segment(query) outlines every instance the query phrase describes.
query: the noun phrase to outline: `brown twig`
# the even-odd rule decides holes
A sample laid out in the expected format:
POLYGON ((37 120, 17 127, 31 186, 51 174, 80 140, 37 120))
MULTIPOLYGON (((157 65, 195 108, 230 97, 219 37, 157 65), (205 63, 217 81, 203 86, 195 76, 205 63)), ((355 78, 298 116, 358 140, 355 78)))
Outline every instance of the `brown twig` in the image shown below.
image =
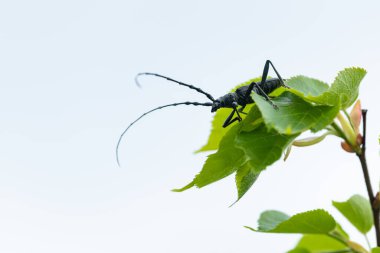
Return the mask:
POLYGON ((375 197, 372 189, 366 158, 365 154, 366 150, 366 118, 367 110, 363 109, 362 111, 363 123, 363 136, 361 148, 361 153, 357 155, 360 161, 362 168, 366 186, 370 203, 372 210, 374 221, 375 230, 376 234, 377 246, 380 246, 380 220, 379 213, 380 215, 380 210, 376 204, 375 201, 375 197))

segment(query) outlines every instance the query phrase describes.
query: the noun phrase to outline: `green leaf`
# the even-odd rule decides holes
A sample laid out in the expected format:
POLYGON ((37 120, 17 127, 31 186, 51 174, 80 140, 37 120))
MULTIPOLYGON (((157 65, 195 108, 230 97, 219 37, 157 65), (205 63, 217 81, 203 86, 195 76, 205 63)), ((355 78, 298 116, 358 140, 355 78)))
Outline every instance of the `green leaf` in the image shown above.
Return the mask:
POLYGON ((253 106, 245 119, 240 123, 241 131, 235 138, 235 146, 244 151, 244 160, 246 161, 243 166, 238 169, 236 176, 236 183, 238 191, 238 201, 249 190, 258 177, 261 171, 279 159, 286 148, 296 137, 298 135, 282 135, 272 130, 268 130, 262 122, 261 114, 257 107, 253 106))
POLYGON ((298 247, 306 249, 310 252, 312 253, 327 252, 331 252, 340 250, 349 249, 345 244, 330 237, 325 235, 320 235, 314 234, 312 235, 305 235, 301 238, 296 247, 298 248, 298 247))
POLYGON ((268 130, 265 125, 261 125, 253 131, 249 132, 241 132, 236 138, 235 142, 237 147, 241 148, 244 152, 247 159, 250 165, 255 171, 259 172, 263 170, 268 166, 272 164, 276 161, 280 159, 284 151, 287 147, 299 134, 291 135, 284 135, 280 134, 273 130, 268 130))
POLYGON ((240 123, 241 131, 235 138, 235 146, 244 151, 244 159, 246 162, 238 170, 236 174, 236 183, 238 191, 238 197, 237 202, 246 193, 257 179, 261 171, 271 164, 278 160, 281 156, 283 152, 289 144, 296 136, 289 136, 281 135, 273 131, 268 131, 263 123, 260 111, 258 110, 257 106, 253 106, 244 120, 240 123))
POLYGON ((195 186, 195 182, 193 181, 183 187, 181 188, 173 189, 170 191, 177 192, 182 192, 191 188, 194 186, 195 186))
POLYGON ((373 221, 372 210, 368 200, 360 195, 355 195, 351 197, 351 198, 344 202, 337 202, 333 201, 333 205, 358 229, 361 233, 366 234, 370 230, 373 225, 373 221))
POLYGON ((196 186, 200 188, 219 180, 231 174, 237 170, 245 161, 244 157, 244 153, 241 149, 237 148, 234 144, 235 139, 239 130, 240 125, 235 125, 229 128, 229 130, 222 140, 220 146, 220 147, 216 153, 210 155, 206 161, 201 171, 194 179, 191 183, 181 189, 176 189, 173 191, 182 191, 188 189, 193 186, 196 186))
POLYGON ((231 113, 231 109, 229 108, 220 108, 219 110, 215 112, 215 116, 213 117, 211 131, 210 135, 208 139, 207 143, 198 150, 195 152, 197 153, 206 151, 217 150, 219 146, 219 144, 224 135, 228 132, 229 128, 223 128, 223 125, 226 119, 229 115, 231 113))
POLYGON ((303 248, 297 248, 299 247, 295 248, 287 252, 288 253, 313 253, 308 250, 303 248))
POLYGON ((280 96, 273 99, 272 102, 278 106, 279 110, 274 110, 272 105, 266 101, 263 97, 257 94, 253 93, 252 96, 257 105, 260 110, 266 125, 270 128, 274 129, 280 133, 289 135, 303 132, 310 129, 317 131, 321 130, 331 123, 339 112, 339 107, 337 106, 314 105, 293 94, 290 92, 283 92, 280 96))
MULTIPOLYGON (((310 253, 321 253, 321 252, 325 253, 332 252, 330 253, 339 252, 355 252, 350 249, 349 245, 358 249, 358 245, 356 243, 349 241, 349 237, 345 231, 341 227, 337 222, 336 226, 337 225, 333 233, 331 233, 342 239, 342 241, 334 238, 327 235, 321 234, 309 234, 303 235, 293 250, 303 249, 310 253), (347 243, 342 242, 346 241, 347 243)), ((296 252, 298 251, 293 251, 296 252)), ((362 251, 357 251, 360 252, 362 251)))
POLYGON ((275 228, 281 223, 289 219, 291 217, 286 214, 282 212, 274 210, 270 210, 263 212, 260 216, 260 217, 258 221, 258 230, 261 231, 267 231, 271 230, 275 228))
POLYGON ((237 188, 238 192, 238 198, 236 202, 235 203, 243 197, 243 196, 250 188, 257 179, 260 173, 261 172, 256 172, 254 168, 249 164, 251 163, 245 163, 243 166, 238 169, 235 178, 237 188))
MULTIPOLYGON (((231 108, 222 108, 218 110, 217 110, 214 117, 213 116, 211 131, 210 135, 206 144, 198 150, 195 152, 197 153, 206 151, 217 150, 219 146, 219 144, 224 135, 228 132, 229 128, 223 128, 223 125, 227 117, 228 117, 232 110, 231 108)), ((261 80, 261 76, 247 81, 238 85, 229 92, 233 92, 237 89, 242 86, 248 85, 252 82, 257 82, 261 80)), ((252 106, 252 104, 248 104, 250 105, 247 105, 244 111, 249 111, 252 106)), ((240 115, 244 118, 244 114, 240 115)))
POLYGON ((333 83, 330 88, 324 83, 315 79, 302 76, 293 77, 287 81, 287 85, 294 89, 289 90, 309 101, 319 104, 333 106, 339 106, 341 109, 345 109, 353 104, 358 97, 359 87, 360 83, 366 74, 365 69, 352 67, 353 68, 347 68, 340 72, 333 83))
POLYGON ((293 92, 301 97, 315 97, 320 95, 327 91, 329 89, 329 85, 319 80, 311 78, 304 76, 295 76, 286 81, 287 85, 292 88, 291 92, 293 92))
POLYGON ((336 105, 339 100, 342 108, 340 109, 345 109, 350 106, 354 103, 358 96, 359 88, 360 83, 366 74, 365 70, 361 68, 357 68, 351 67, 353 68, 347 68, 339 72, 337 77, 329 89, 324 93, 316 98, 316 102, 317 101, 324 104, 332 105, 336 105))
POLYGON ((262 170, 279 159, 286 148, 294 139, 298 135, 282 135, 272 130, 267 130, 262 120, 260 112, 254 105, 244 120, 238 124, 232 126, 222 139, 218 151, 208 157, 200 173, 194 179, 191 183, 180 189, 176 189, 173 191, 182 191, 195 186, 200 188, 219 180, 235 172, 236 172, 236 182, 238 193, 238 201, 247 192, 256 180, 262 170))
POLYGON ((380 253, 380 247, 374 247, 376 248, 372 248, 371 253, 380 253))
POLYGON ((321 209, 314 210, 297 214, 291 217, 286 219, 286 215, 280 212, 269 211, 260 216, 259 222, 259 227, 257 230, 247 227, 248 228, 254 231, 272 233, 290 233, 313 234, 328 234, 333 231, 336 227, 336 223, 333 217, 326 211, 321 209))
POLYGON ((344 230, 343 229, 339 223, 337 223, 337 226, 335 232, 338 236, 339 234, 339 237, 347 239, 347 240, 350 239, 350 238, 347 232, 344 230))

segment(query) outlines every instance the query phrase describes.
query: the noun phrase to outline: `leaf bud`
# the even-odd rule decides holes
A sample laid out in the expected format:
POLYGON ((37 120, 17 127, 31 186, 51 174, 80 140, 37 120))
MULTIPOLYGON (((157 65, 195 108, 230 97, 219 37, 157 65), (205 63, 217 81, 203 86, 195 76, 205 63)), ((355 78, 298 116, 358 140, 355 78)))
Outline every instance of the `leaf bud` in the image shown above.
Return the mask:
POLYGON ((352 148, 348 143, 344 141, 345 142, 341 142, 341 145, 342 149, 346 151, 347 152, 351 153, 355 153, 355 152, 352 148))

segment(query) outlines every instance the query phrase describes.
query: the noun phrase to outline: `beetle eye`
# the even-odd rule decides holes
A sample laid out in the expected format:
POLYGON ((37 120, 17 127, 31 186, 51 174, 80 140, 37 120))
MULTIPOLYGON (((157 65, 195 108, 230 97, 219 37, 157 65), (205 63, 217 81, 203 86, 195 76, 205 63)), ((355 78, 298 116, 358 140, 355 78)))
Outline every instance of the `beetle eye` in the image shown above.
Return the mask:
POLYGON ((220 107, 220 102, 219 101, 215 101, 212 106, 211 112, 213 112, 217 111, 220 107))

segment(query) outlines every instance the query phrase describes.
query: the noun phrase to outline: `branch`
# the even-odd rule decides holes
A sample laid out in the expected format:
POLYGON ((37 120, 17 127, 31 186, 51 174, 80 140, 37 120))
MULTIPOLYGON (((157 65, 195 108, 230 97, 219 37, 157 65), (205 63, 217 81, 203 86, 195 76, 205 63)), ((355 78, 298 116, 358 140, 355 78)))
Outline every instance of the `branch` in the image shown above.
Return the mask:
POLYGON ((366 118, 367 110, 363 109, 362 111, 363 123, 363 137, 361 149, 361 153, 357 155, 360 161, 362 168, 366 186, 370 203, 372 210, 376 235, 377 246, 380 246, 380 221, 379 217, 380 211, 379 207, 375 204, 375 197, 372 189, 366 158, 365 154, 366 148, 366 118))

